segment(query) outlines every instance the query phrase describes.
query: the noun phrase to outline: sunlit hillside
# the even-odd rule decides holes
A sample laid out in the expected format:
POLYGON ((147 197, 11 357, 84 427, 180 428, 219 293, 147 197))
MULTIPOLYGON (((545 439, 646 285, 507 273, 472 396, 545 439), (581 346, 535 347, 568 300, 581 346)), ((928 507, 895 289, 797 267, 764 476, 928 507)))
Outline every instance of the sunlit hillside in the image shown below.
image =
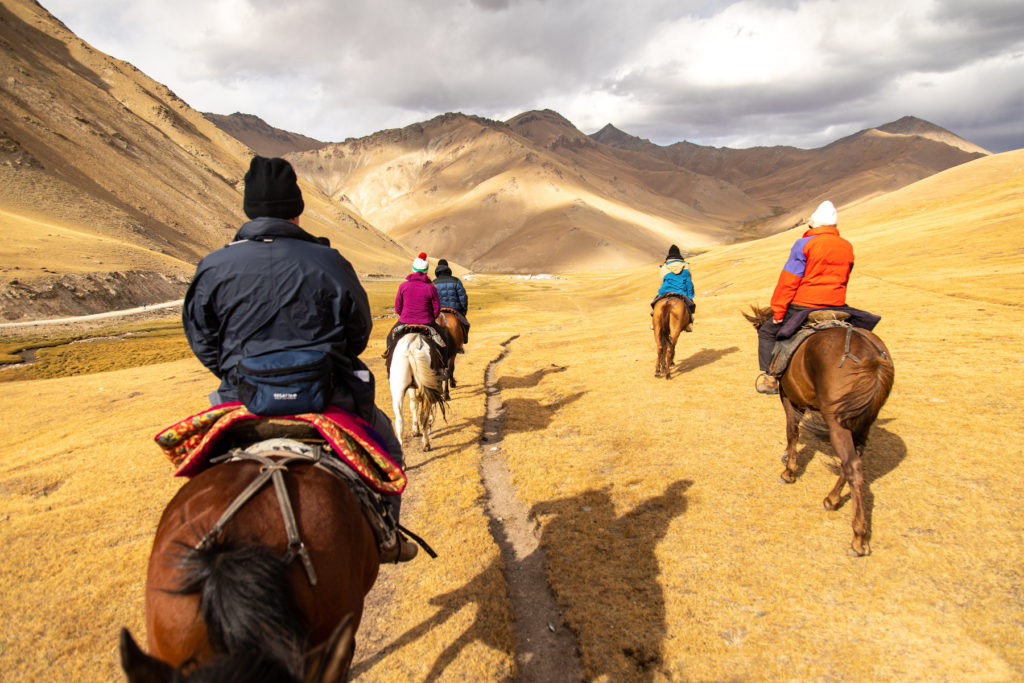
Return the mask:
MULTIPOLYGON (((79 39, 39 4, 28 0, 13 0, 0 5, 0 185, 0 274, 0 320, 30 319, 87 313, 179 298, 185 290, 187 276, 200 257, 228 242, 245 217, 242 211, 243 177, 253 152, 221 130, 168 89, 127 63, 105 54, 79 39)), ((303 184, 307 208, 302 220, 304 227, 341 245, 361 273, 402 274, 409 264, 409 252, 345 208, 303 184)))

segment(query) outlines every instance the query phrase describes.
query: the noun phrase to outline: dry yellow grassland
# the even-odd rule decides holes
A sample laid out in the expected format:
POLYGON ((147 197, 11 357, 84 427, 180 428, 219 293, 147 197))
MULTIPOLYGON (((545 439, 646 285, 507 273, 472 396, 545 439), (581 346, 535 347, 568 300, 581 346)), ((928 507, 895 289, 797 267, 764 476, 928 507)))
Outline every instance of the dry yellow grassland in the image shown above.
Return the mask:
MULTIPOLYGON (((872 556, 850 557, 850 505, 829 513, 820 504, 836 477, 828 442, 802 435, 798 458, 804 470, 792 486, 779 483, 785 421, 777 398, 754 393, 756 337, 739 312, 749 303, 766 303, 797 231, 712 250, 691 260, 698 302, 694 332, 680 338, 672 380, 657 379, 648 305, 656 288, 656 269, 612 275, 529 280, 493 276, 466 281, 471 300, 472 341, 459 361, 449 422, 439 424, 430 453, 411 440, 406 453, 409 481, 402 521, 429 541, 442 556, 382 568, 357 639, 354 680, 508 680, 515 675, 515 623, 500 550, 491 535, 480 473, 487 364, 508 351, 495 368, 504 408, 500 448, 546 553, 548 581, 577 640, 586 678, 593 680, 1024 681, 1024 529, 1020 509, 1024 394, 1024 309, 1020 290, 1024 258, 1024 153, 1015 151, 953 169, 898 193, 840 212, 840 232, 853 242, 857 256, 848 303, 883 315, 877 331, 894 354, 896 385, 872 431, 865 454, 872 556)), ((150 438, 163 427, 203 407, 215 380, 196 361, 188 359, 85 375, 0 383, 5 440, 0 446, 0 543, 5 549, 0 600, 0 668, 4 680, 118 680, 117 631, 124 624, 143 637, 143 578, 153 531, 162 508, 180 484, 150 438)), ((378 320, 367 358, 378 379, 378 403, 390 411, 390 398, 379 356, 390 320, 378 320)), ((380 313, 397 283, 372 283, 374 313, 380 313)))

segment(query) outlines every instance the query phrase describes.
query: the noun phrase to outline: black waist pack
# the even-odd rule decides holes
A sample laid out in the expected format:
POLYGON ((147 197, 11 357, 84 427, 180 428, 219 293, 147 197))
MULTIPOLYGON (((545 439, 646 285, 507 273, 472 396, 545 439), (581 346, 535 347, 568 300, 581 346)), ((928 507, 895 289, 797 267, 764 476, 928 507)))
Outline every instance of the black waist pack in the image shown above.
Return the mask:
POLYGON ((232 382, 236 385, 239 397, 248 410, 255 414, 274 416, 322 412, 326 406, 332 391, 331 370, 332 364, 328 355, 320 351, 281 351, 245 358, 236 365, 232 375, 232 382))

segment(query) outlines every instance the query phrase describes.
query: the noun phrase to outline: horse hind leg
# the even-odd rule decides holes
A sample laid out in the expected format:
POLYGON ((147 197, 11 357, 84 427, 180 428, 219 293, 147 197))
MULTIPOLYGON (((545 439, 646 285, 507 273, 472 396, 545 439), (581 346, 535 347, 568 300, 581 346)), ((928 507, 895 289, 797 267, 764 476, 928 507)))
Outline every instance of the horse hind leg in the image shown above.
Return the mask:
POLYGON ((796 454, 799 431, 799 426, 804 411, 797 409, 788 398, 783 398, 782 402, 786 418, 786 449, 783 457, 784 469, 780 476, 781 481, 788 484, 794 483, 797 477, 798 464, 796 454))
POLYGON ((839 425, 833 417, 825 416, 830 428, 830 440, 834 450, 841 460, 841 470, 838 481, 823 502, 823 506, 829 510, 835 510, 841 501, 841 491, 846 483, 850 485, 852 509, 852 527, 853 535, 850 549, 858 556, 870 555, 869 537, 870 533, 866 517, 863 496, 865 484, 861 456, 861 448, 855 447, 853 435, 849 430, 839 425))

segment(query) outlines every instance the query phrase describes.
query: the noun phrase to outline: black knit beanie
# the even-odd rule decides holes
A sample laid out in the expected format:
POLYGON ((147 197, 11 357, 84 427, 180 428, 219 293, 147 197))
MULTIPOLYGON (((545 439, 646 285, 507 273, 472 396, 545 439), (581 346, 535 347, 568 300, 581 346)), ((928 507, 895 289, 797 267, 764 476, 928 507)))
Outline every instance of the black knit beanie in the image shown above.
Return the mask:
POLYGON ((670 246, 666 260, 684 260, 677 245, 673 245, 670 246))
POLYGON ((289 161, 279 158, 269 158, 254 155, 249 169, 244 178, 245 182, 243 208, 246 215, 251 219, 261 217, 294 218, 302 214, 304 207, 301 191, 297 184, 296 174, 289 161))

